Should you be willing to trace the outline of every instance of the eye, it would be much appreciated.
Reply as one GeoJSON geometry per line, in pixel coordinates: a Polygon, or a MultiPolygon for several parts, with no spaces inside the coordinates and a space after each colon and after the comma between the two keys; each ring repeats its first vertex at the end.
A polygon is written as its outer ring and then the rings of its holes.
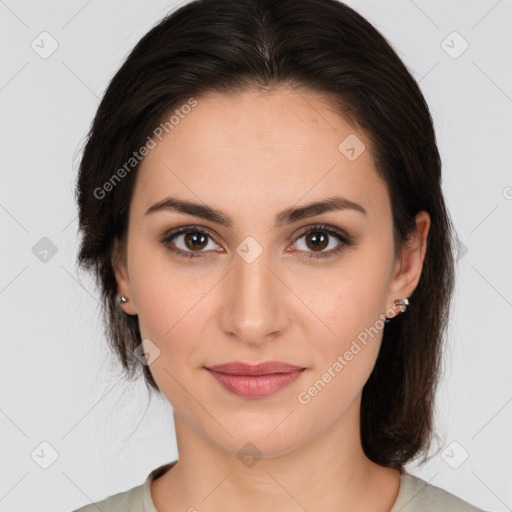
{"type": "Polygon", "coordinates": [[[352,245],[353,242],[350,236],[346,234],[337,228],[321,224],[310,227],[307,230],[297,237],[297,243],[304,239],[299,245],[299,250],[305,250],[306,254],[303,257],[307,259],[316,258],[325,258],[332,257],[340,253],[346,247],[352,245]],[[308,253],[308,249],[313,249],[314,252],[308,253]],[[331,250],[323,252],[329,246],[331,250]],[[333,238],[336,240],[328,240],[333,238]]]}
{"type": "MultiPolygon", "coordinates": [[[[353,242],[351,237],[337,228],[322,224],[310,227],[296,238],[296,243],[304,239],[303,243],[299,243],[299,251],[306,253],[300,257],[308,259],[315,258],[325,258],[334,256],[340,253],[346,247],[351,246],[353,242]],[[330,246],[331,250],[323,251],[330,246]],[[314,250],[308,253],[309,248],[314,250]],[[330,241],[329,238],[336,239],[330,241]]],[[[203,228],[192,226],[185,226],[176,229],[166,234],[159,242],[170,251],[182,257],[191,259],[206,256],[205,252],[209,249],[214,251],[221,252],[220,246],[216,244],[211,233],[203,228]]]]}
{"type": "Polygon", "coordinates": [[[194,254],[204,252],[203,249],[208,249],[218,250],[218,245],[213,241],[213,237],[207,230],[192,226],[188,226],[179,228],[165,235],[160,242],[170,251],[184,257],[189,258],[203,257],[203,254],[194,254]],[[212,241],[209,248],[208,239],[212,241]]]}

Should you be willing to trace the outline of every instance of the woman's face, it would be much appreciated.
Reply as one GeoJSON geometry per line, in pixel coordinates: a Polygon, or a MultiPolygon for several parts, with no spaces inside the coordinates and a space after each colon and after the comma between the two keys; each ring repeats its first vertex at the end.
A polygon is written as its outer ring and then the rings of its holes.
{"type": "MultiPolygon", "coordinates": [[[[393,250],[391,205],[384,182],[377,175],[366,135],[352,127],[319,95],[282,89],[269,93],[248,92],[236,96],[216,94],[196,98],[197,102],[146,156],[139,170],[130,209],[126,266],[117,266],[118,292],[130,298],[122,307],[127,314],[137,314],[151,372],[158,386],[174,408],[176,421],[233,455],[250,441],[263,456],[283,454],[320,436],[333,426],[356,429],[360,394],[374,366],[380,347],[385,316],[392,316],[393,300],[410,296],[418,281],[425,247],[399,261],[393,250]],[[207,368],[227,362],[259,363],[266,361],[278,361],[304,368],[291,383],[265,396],[244,396],[224,388],[207,368]],[[196,215],[172,208],[147,209],[169,197],[197,205],[196,215]],[[335,208],[303,207],[332,198],[335,208]],[[187,231],[171,238],[173,230],[186,227],[187,231]]],[[[428,232],[428,218],[422,234],[428,232]]]]}

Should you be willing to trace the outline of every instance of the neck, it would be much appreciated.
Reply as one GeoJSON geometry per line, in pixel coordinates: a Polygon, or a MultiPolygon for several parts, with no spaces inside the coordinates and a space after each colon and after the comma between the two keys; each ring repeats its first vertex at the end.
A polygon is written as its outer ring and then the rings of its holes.
{"type": "MultiPolygon", "coordinates": [[[[220,447],[186,423],[182,416],[174,412],[179,455],[178,463],[165,474],[153,482],[151,489],[152,497],[158,512],[168,512],[176,510],[197,510],[204,512],[243,510],[248,512],[266,510],[279,510],[283,512],[295,512],[301,509],[331,511],[356,510],[363,512],[389,512],[395,501],[399,490],[400,474],[398,470],[383,467],[372,462],[365,455],[362,449],[359,424],[360,396],[342,418],[321,436],[283,453],[262,453],[260,458],[243,458],[220,447]]],[[[240,447],[247,441],[240,441],[240,447]]]]}

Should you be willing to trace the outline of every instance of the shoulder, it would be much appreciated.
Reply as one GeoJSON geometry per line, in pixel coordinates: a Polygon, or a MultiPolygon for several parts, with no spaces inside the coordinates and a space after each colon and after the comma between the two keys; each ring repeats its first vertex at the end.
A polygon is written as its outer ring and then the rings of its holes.
{"type": "Polygon", "coordinates": [[[157,478],[177,463],[177,460],[158,467],[152,471],[147,477],[144,483],[123,492],[118,493],[102,500],[87,505],[71,512],[98,512],[99,509],[102,512],[157,512],[151,499],[150,486],[152,481],[157,478]]]}
{"type": "Polygon", "coordinates": [[[99,509],[103,512],[143,512],[143,492],[144,484],[116,494],[98,502],[92,503],[72,512],[98,512],[99,509]]]}
{"type": "Polygon", "coordinates": [[[453,494],[441,488],[431,484],[418,477],[404,471],[401,477],[399,493],[396,501],[390,512],[434,512],[438,511],[449,512],[483,512],[482,510],[474,506],[453,494]]]}

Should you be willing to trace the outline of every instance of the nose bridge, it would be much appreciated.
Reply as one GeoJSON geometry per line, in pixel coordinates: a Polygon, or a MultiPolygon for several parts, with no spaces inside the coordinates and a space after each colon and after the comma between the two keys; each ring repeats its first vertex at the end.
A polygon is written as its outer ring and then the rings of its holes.
{"type": "Polygon", "coordinates": [[[254,260],[248,256],[255,250],[254,246],[245,251],[243,242],[239,247],[234,260],[234,266],[231,278],[228,295],[224,304],[224,330],[235,334],[242,341],[254,343],[267,341],[268,335],[277,333],[284,328],[282,320],[284,316],[283,305],[280,299],[282,285],[270,269],[271,265],[270,251],[262,251],[254,260]]]}

